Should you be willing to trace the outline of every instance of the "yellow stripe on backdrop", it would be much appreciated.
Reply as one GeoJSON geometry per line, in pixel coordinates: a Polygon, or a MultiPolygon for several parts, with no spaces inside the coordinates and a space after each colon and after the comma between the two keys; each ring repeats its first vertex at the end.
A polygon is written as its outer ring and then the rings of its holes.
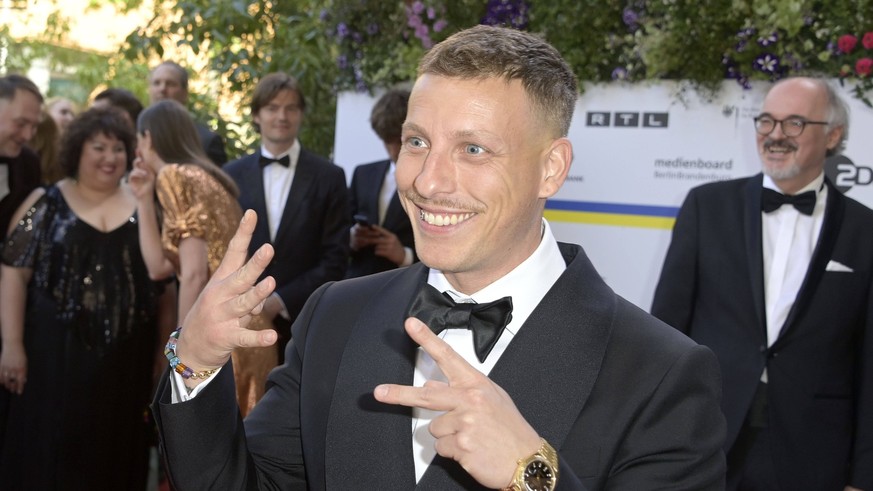
{"type": "Polygon", "coordinates": [[[665,217],[604,213],[573,211],[557,210],[546,209],[544,215],[547,220],[557,222],[589,224],[628,227],[659,229],[672,230],[676,218],[665,217]]]}

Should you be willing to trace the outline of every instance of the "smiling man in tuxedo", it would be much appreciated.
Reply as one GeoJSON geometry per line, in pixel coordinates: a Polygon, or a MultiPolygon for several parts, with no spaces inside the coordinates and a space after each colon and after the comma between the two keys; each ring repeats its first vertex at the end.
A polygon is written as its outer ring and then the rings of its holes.
{"type": "Polygon", "coordinates": [[[295,322],[284,365],[272,372],[265,396],[243,424],[235,408],[232,372],[224,366],[235,346],[270,345],[276,333],[245,329],[251,310],[258,311],[276,283],[271,277],[255,283],[274,253],[265,245],[246,263],[247,245],[256,226],[254,212],[246,214],[222,264],[186,320],[171,355],[191,367],[165,379],[153,405],[171,478],[179,490],[217,485],[225,489],[403,489],[444,490],[496,488],[521,489],[722,489],[724,420],[719,410],[719,377],[716,359],[711,352],[617,296],[599,277],[580,246],[558,243],[543,215],[546,200],[560,189],[570,168],[573,150],[567,134],[577,97],[577,83],[569,67],[556,50],[535,35],[504,28],[478,26],[455,34],[430,50],[421,61],[404,125],[396,176],[401,202],[413,226],[420,264],[329,284],[314,293],[295,322]]]}
{"type": "Polygon", "coordinates": [[[840,193],[824,175],[825,157],[840,153],[848,133],[848,112],[844,102],[824,80],[794,77],[776,83],[765,97],[761,113],[753,120],[763,173],[748,178],[708,184],[691,190],[680,210],[653,303],[652,313],[711,349],[719,356],[724,380],[723,410],[727,420],[728,489],[781,490],[873,490],[873,257],[873,211],[840,193]]]}
{"type": "Polygon", "coordinates": [[[290,335],[290,327],[309,296],[324,283],[344,278],[348,263],[350,215],[348,193],[343,169],[326,159],[302,147],[298,135],[304,119],[306,101],[296,79],[288,74],[276,72],[264,76],[255,87],[250,104],[252,119],[261,139],[260,149],[226,165],[223,169],[234,179],[240,190],[239,202],[243,210],[250,209],[257,211],[259,222],[250,247],[251,253],[265,243],[272,244],[276,257],[264,275],[271,275],[277,282],[276,291],[265,302],[264,312],[280,333],[280,360],[290,335]]]}

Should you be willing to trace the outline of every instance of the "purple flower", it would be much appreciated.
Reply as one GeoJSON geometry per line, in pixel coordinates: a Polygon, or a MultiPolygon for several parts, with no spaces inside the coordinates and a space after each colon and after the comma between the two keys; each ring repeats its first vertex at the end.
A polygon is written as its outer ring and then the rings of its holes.
{"type": "Polygon", "coordinates": [[[757,70],[766,73],[775,74],[779,65],[779,59],[776,55],[769,53],[765,53],[758,56],[753,63],[753,67],[757,70]]]}
{"type": "Polygon", "coordinates": [[[735,46],[734,50],[738,53],[745,51],[748,43],[746,40],[740,40],[735,46]]]}
{"type": "Polygon", "coordinates": [[[438,19],[433,25],[433,31],[436,32],[440,32],[447,27],[448,23],[445,19],[438,19]]]}
{"type": "Polygon", "coordinates": [[[348,66],[348,61],[346,55],[342,54],[337,57],[336,61],[337,63],[337,67],[341,70],[345,70],[348,66]]]}
{"type": "Polygon", "coordinates": [[[757,41],[760,46],[765,47],[775,44],[778,40],[778,33],[774,31],[770,34],[765,36],[759,37],[757,41]]]}
{"type": "Polygon", "coordinates": [[[349,33],[349,29],[347,25],[346,24],[341,22],[337,26],[336,30],[337,32],[337,36],[341,39],[345,38],[349,33]]]}
{"type": "Polygon", "coordinates": [[[530,9],[527,0],[489,0],[484,17],[480,21],[481,24],[490,25],[508,25],[520,29],[526,28],[528,21],[528,12],[530,9]]]}
{"type": "Polygon", "coordinates": [[[639,17],[637,13],[629,7],[623,8],[622,18],[625,25],[632,29],[636,28],[638,23],[639,17]]]}
{"type": "Polygon", "coordinates": [[[626,80],[627,78],[627,70],[623,67],[616,67],[612,72],[611,76],[612,80],[626,80]]]}
{"type": "Polygon", "coordinates": [[[373,22],[368,25],[367,29],[367,33],[370,35],[374,35],[378,33],[379,31],[379,26],[377,23],[373,22]]]}
{"type": "Polygon", "coordinates": [[[423,12],[424,12],[426,7],[425,6],[421,1],[417,0],[412,4],[411,8],[414,14],[419,15],[423,12]]]}
{"type": "Polygon", "coordinates": [[[323,9],[320,11],[319,18],[322,22],[326,21],[329,17],[329,13],[327,9],[323,9]]]}
{"type": "Polygon", "coordinates": [[[737,78],[737,81],[740,86],[747,90],[751,89],[753,87],[752,86],[748,77],[744,75],[741,75],[741,76],[737,78]]]}
{"type": "Polygon", "coordinates": [[[436,12],[434,8],[432,7],[428,7],[427,10],[427,18],[432,20],[436,18],[436,12]]]}

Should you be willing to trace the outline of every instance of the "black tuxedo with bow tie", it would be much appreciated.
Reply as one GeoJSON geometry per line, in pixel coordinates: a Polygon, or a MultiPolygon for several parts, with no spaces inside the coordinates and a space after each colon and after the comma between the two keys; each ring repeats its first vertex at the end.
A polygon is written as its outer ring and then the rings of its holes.
{"type": "MultiPolygon", "coordinates": [[[[168,379],[165,375],[153,406],[171,479],[177,489],[331,489],[439,490],[482,489],[456,462],[437,456],[416,486],[412,447],[412,424],[410,408],[380,404],[371,394],[378,383],[412,384],[417,347],[402,329],[408,305],[427,278],[428,269],[419,262],[413,266],[325,285],[312,296],[294,326],[284,365],[271,373],[266,394],[243,424],[236,408],[232,371],[227,367],[192,401],[169,405],[168,379]]],[[[580,247],[560,244],[568,267],[523,325],[488,376],[506,390],[528,422],[560,453],[560,489],[722,489],[724,473],[722,446],[725,428],[719,406],[719,379],[717,363],[712,353],[619,297],[604,284],[580,247]]]]}
{"type": "MultiPolygon", "coordinates": [[[[223,169],[234,179],[240,190],[239,202],[243,210],[252,209],[257,212],[258,221],[250,246],[250,254],[266,242],[273,245],[276,254],[263,276],[273,276],[276,281],[276,291],[283,301],[292,320],[298,315],[309,295],[324,283],[343,278],[348,264],[350,215],[348,211],[348,193],[343,169],[327,160],[302,148],[290,190],[274,241],[270,239],[262,169],[259,164],[260,152],[254,153],[226,165],[223,169]]],[[[278,322],[281,334],[286,342],[291,325],[278,322]]]]}
{"type": "Polygon", "coordinates": [[[802,286],[775,343],[767,349],[762,242],[761,196],[763,175],[753,177],[704,185],[691,190],[681,208],[653,302],[652,313],[714,351],[719,358],[724,381],[723,410],[729,423],[726,450],[731,449],[742,427],[765,366],[768,373],[767,389],[769,429],[776,473],[783,490],[842,490],[846,483],[864,489],[873,489],[873,211],[843,195],[827,179],[828,199],[821,232],[802,286]]]}
{"type": "MultiPolygon", "coordinates": [[[[385,177],[392,165],[390,159],[357,166],[354,170],[350,189],[351,207],[352,216],[356,214],[366,215],[372,223],[378,223],[379,213],[379,202],[385,177]]],[[[379,224],[396,235],[403,246],[411,248],[414,256],[414,238],[412,226],[402,206],[396,191],[389,203],[383,222],[379,224]]],[[[347,274],[348,277],[356,277],[397,268],[396,264],[386,258],[376,255],[372,246],[355,251],[351,251],[351,260],[347,274]]]]}

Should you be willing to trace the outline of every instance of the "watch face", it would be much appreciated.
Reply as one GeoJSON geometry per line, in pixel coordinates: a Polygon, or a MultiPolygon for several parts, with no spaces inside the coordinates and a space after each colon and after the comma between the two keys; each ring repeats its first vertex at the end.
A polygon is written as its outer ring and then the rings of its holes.
{"type": "Polygon", "coordinates": [[[528,491],[553,491],[555,478],[552,470],[545,462],[538,460],[529,463],[524,472],[524,480],[525,486],[528,491]]]}

